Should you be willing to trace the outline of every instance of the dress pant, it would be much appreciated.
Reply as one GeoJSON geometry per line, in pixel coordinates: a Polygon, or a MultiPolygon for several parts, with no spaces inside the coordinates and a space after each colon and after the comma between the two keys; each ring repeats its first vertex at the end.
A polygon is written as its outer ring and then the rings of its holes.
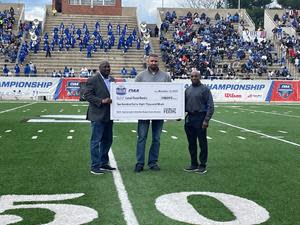
{"type": "Polygon", "coordinates": [[[185,121],[185,126],[184,126],[188,142],[188,147],[191,159],[191,166],[199,166],[199,162],[200,160],[200,166],[202,167],[206,167],[207,160],[208,156],[207,132],[207,129],[202,127],[203,122],[206,115],[205,111],[202,113],[188,114],[185,121]],[[197,140],[198,140],[200,148],[199,161],[198,162],[197,151],[197,140]]]}

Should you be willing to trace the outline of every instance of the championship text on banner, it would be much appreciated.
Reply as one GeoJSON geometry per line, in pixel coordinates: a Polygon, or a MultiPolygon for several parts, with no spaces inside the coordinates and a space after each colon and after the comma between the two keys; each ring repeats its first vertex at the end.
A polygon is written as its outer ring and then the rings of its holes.
{"type": "Polygon", "coordinates": [[[48,100],[52,100],[55,93],[59,85],[61,79],[56,78],[38,77],[0,77],[0,99],[10,100],[13,99],[32,100],[36,100],[40,97],[44,97],[48,100]]]}
{"type": "Polygon", "coordinates": [[[112,100],[111,109],[111,119],[130,120],[134,120],[139,119],[143,120],[152,119],[183,119],[185,114],[184,109],[184,85],[180,83],[176,83],[154,82],[156,83],[148,82],[125,82],[123,83],[112,83],[111,88],[111,96],[112,100]]]}

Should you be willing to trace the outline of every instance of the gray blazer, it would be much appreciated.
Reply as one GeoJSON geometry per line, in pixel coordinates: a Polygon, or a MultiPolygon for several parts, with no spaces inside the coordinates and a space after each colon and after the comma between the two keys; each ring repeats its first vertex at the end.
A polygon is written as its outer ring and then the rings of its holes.
{"type": "MultiPolygon", "coordinates": [[[[84,97],[89,103],[86,119],[90,121],[97,121],[108,122],[110,119],[110,104],[101,104],[102,99],[109,98],[110,98],[110,94],[100,73],[97,73],[95,76],[91,77],[87,80],[86,87],[84,91],[84,97]]],[[[114,82],[114,78],[109,76],[110,80],[110,82],[114,82]]]]}

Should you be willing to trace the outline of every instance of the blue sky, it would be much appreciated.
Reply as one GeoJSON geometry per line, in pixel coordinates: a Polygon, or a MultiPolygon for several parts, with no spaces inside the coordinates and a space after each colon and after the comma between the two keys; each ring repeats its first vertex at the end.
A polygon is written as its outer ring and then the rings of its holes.
{"type": "MultiPolygon", "coordinates": [[[[138,7],[138,13],[141,19],[142,20],[151,23],[155,22],[156,10],[157,7],[162,7],[162,4],[164,4],[164,7],[178,7],[178,2],[181,2],[178,0],[127,0],[123,0],[121,5],[125,6],[138,7]]],[[[24,3],[26,8],[25,14],[27,20],[32,20],[36,18],[40,19],[40,21],[43,17],[43,9],[46,3],[47,4],[52,4],[52,0],[3,0],[0,2],[7,3],[11,2],[16,3],[24,3]]]]}

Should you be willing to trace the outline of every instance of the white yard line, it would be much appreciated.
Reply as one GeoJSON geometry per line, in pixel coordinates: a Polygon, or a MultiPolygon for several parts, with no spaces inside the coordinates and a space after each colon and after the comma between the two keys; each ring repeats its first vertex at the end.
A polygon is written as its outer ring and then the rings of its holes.
{"type": "Polygon", "coordinates": [[[287,134],[289,132],[286,131],[278,130],[279,133],[287,134]]]}
{"type": "Polygon", "coordinates": [[[300,147],[300,144],[286,140],[282,139],[272,136],[259,132],[252,130],[251,130],[241,127],[231,124],[221,121],[213,119],[211,119],[215,122],[219,123],[232,127],[239,129],[242,131],[248,132],[256,134],[276,140],[282,142],[293,145],[300,147]]]}
{"type": "Polygon", "coordinates": [[[241,136],[237,136],[237,138],[244,140],[247,139],[245,137],[241,136]]]}
{"type": "Polygon", "coordinates": [[[37,103],[35,102],[33,103],[32,103],[21,106],[6,110],[2,111],[0,111],[0,115],[1,114],[12,111],[18,109],[26,107],[37,103]]]}
{"type": "Polygon", "coordinates": [[[300,116],[292,115],[283,114],[275,112],[269,112],[257,110],[245,109],[243,109],[241,110],[250,111],[250,113],[257,113],[255,112],[260,113],[262,113],[276,115],[295,118],[300,118],[300,116]]]}
{"type": "Polygon", "coordinates": [[[114,181],[121,204],[121,206],[125,220],[127,225],[139,225],[138,221],[133,210],[133,208],[128,196],[128,194],[127,192],[120,173],[118,169],[117,163],[113,154],[112,149],[110,149],[109,154],[110,162],[111,166],[117,168],[117,170],[113,171],[113,175],[114,181]]]}

